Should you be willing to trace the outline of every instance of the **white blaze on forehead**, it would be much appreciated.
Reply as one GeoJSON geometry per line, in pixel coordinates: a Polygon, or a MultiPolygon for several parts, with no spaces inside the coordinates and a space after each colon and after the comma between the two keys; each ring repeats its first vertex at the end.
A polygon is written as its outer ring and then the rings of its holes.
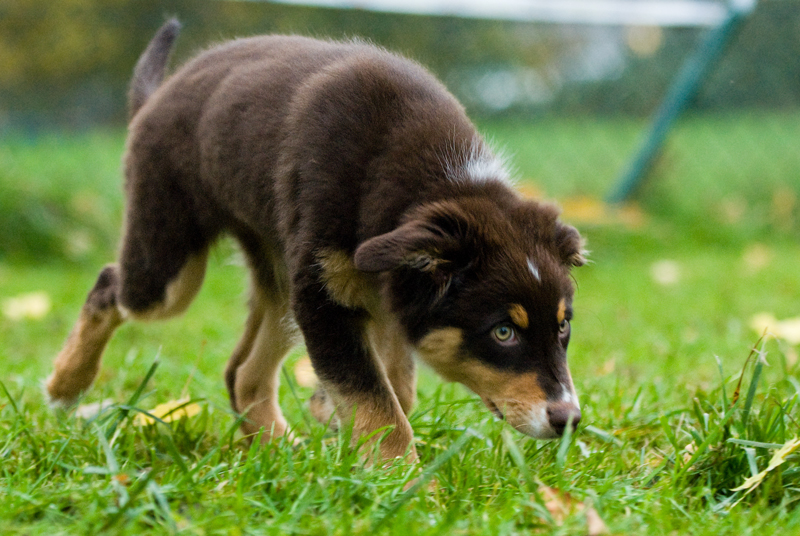
{"type": "Polygon", "coordinates": [[[534,277],[537,281],[541,282],[541,278],[539,270],[535,263],[529,258],[527,260],[527,266],[530,272],[534,277]]]}

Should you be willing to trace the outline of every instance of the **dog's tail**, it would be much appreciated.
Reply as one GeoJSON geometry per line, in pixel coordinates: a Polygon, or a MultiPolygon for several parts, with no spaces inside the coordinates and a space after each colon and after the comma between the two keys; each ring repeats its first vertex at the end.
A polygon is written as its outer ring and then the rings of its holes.
{"type": "Polygon", "coordinates": [[[167,63],[171,53],[173,44],[177,37],[181,28],[180,22],[173,18],[166,22],[156,33],[139,59],[135,67],[128,94],[129,120],[133,118],[149,97],[159,86],[163,80],[167,63]]]}

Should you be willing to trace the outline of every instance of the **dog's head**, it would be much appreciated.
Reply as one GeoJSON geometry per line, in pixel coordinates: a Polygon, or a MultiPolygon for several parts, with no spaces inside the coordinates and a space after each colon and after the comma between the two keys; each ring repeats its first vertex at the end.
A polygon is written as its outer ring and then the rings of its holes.
{"type": "Polygon", "coordinates": [[[385,290],[420,357],[446,379],[462,383],[479,395],[490,410],[520,431],[535,438],[550,438],[559,436],[570,422],[576,424],[581,414],[566,359],[574,289],[569,269],[585,263],[580,234],[572,227],[558,221],[555,207],[513,198],[498,191],[498,197],[475,196],[427,204],[419,208],[394,231],[366,240],[355,252],[355,266],[365,272],[385,272],[385,290]]]}

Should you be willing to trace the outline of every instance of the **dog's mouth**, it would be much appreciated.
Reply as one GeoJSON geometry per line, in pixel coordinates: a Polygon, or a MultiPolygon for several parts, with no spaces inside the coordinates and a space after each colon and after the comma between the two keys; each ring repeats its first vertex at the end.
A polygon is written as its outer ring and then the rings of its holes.
{"type": "Polygon", "coordinates": [[[505,417],[503,413],[500,409],[491,399],[487,398],[482,398],[483,402],[487,407],[497,418],[501,420],[505,420],[505,417]]]}

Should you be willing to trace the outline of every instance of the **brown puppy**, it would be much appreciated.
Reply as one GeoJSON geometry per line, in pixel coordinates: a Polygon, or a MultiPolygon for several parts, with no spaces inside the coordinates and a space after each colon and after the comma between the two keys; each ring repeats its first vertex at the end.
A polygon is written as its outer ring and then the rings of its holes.
{"type": "Polygon", "coordinates": [[[46,386],[54,403],[73,403],[95,378],[103,349],[116,328],[126,319],[162,319],[184,312],[201,285],[210,244],[224,231],[238,238],[252,271],[252,297],[245,332],[229,362],[225,376],[233,409],[247,414],[242,430],[250,435],[265,427],[265,437],[284,434],[287,426],[277,400],[279,369],[299,327],[322,387],[313,400],[315,414],[325,420],[334,410],[362,435],[390,426],[392,431],[379,446],[383,457],[416,456],[407,417],[415,396],[414,353],[445,378],[465,384],[497,415],[531,437],[553,438],[581,416],[566,360],[573,292],[569,268],[585,263],[578,231],[559,222],[554,207],[524,200],[511,189],[502,162],[489,150],[453,96],[421,66],[368,44],[329,42],[300,37],[270,36],[236,40],[205,51],[162,83],[165,67],[180,24],[171,20],[160,29],[136,66],[129,97],[131,120],[125,163],[127,215],[119,262],[102,270],[46,386]]]}

